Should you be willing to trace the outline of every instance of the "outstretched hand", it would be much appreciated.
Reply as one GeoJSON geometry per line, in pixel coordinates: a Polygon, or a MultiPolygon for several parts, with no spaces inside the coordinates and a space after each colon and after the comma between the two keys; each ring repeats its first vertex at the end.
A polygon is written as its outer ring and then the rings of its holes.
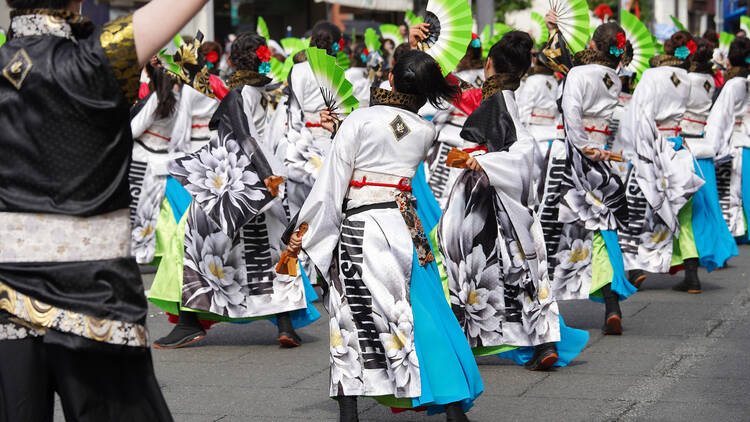
{"type": "Polygon", "coordinates": [[[412,49],[418,49],[418,43],[428,38],[429,34],[429,29],[430,25],[425,23],[420,23],[409,28],[409,44],[412,49]]]}

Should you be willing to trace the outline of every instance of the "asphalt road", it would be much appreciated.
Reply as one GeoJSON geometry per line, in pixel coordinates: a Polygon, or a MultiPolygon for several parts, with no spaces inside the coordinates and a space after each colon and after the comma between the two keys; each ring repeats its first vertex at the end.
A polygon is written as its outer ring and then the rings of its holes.
{"type": "MultiPolygon", "coordinates": [[[[473,421],[607,421],[611,420],[698,421],[750,421],[750,372],[746,347],[750,346],[750,246],[741,246],[739,257],[733,259],[727,269],[709,274],[701,272],[704,290],[699,296],[673,292],[669,289],[682,276],[651,275],[644,284],[643,290],[622,304],[625,333],[621,336],[603,336],[599,331],[603,318],[603,305],[587,301],[562,302],[560,308],[568,326],[589,330],[591,338],[585,350],[570,366],[543,373],[527,371],[509,361],[493,357],[480,358],[479,363],[486,389],[468,416],[473,421]]],[[[242,325],[220,324],[211,329],[205,339],[183,349],[168,351],[153,350],[157,376],[176,422],[241,421],[337,421],[337,404],[328,397],[328,329],[325,310],[318,304],[324,317],[311,326],[299,331],[305,345],[296,349],[280,349],[275,340],[275,326],[265,321],[242,325]]],[[[370,399],[359,399],[360,421],[400,421],[445,420],[440,416],[429,417],[411,412],[395,415],[370,399]]],[[[148,322],[152,340],[168,333],[172,326],[160,310],[152,306],[148,322]]],[[[147,289],[152,277],[145,276],[147,289]]]]}

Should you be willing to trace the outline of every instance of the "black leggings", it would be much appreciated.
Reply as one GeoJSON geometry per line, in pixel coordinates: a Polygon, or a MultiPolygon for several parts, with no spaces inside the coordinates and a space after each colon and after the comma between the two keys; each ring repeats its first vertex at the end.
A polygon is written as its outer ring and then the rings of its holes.
{"type": "Polygon", "coordinates": [[[55,391],[60,397],[66,422],[81,421],[173,421],[154,374],[150,350],[137,353],[117,353],[73,350],[59,345],[44,343],[43,337],[0,341],[0,422],[45,422],[53,420],[55,391]]]}

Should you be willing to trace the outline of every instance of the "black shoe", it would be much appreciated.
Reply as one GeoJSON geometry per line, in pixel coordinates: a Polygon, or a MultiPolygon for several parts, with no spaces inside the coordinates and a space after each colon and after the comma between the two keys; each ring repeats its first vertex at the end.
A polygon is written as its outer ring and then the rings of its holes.
{"type": "Polygon", "coordinates": [[[605,335],[618,335],[622,334],[622,315],[619,304],[619,298],[616,293],[611,291],[611,286],[609,284],[602,288],[602,291],[605,302],[605,322],[602,331],[605,335]]]}
{"type": "Polygon", "coordinates": [[[558,355],[555,343],[545,343],[535,346],[534,353],[531,359],[524,365],[525,369],[533,371],[545,371],[550,369],[558,360],[558,355]]]}
{"type": "Polygon", "coordinates": [[[628,272],[628,280],[636,289],[640,289],[641,285],[646,278],[644,271],[640,270],[632,270],[628,272]]]}
{"type": "Polygon", "coordinates": [[[277,314],[278,332],[278,341],[282,347],[289,348],[299,347],[302,343],[301,339],[294,330],[290,315],[287,311],[286,313],[277,314]]]}
{"type": "Polygon", "coordinates": [[[699,263],[699,259],[694,258],[684,260],[685,274],[685,279],[681,282],[673,287],[673,290],[677,291],[686,292],[692,294],[700,294],[702,291],[700,281],[697,274],[699,263]]]}
{"type": "Polygon", "coordinates": [[[179,314],[179,321],[171,332],[166,336],[155,341],[153,345],[155,349],[175,349],[184,347],[205,337],[206,333],[198,320],[197,315],[193,312],[183,312],[182,310],[179,314]]]}
{"type": "Polygon", "coordinates": [[[342,422],[358,422],[357,400],[357,396],[340,396],[338,400],[340,414],[339,421],[342,422]]]}
{"type": "Polygon", "coordinates": [[[465,414],[463,410],[462,403],[458,402],[446,404],[446,422],[470,422],[468,418],[465,414]]]}

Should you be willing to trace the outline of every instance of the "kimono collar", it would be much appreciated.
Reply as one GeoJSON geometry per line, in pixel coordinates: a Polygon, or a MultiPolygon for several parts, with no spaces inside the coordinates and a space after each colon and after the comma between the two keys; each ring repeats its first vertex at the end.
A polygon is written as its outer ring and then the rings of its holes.
{"type": "Polygon", "coordinates": [[[95,25],[87,18],[69,11],[48,9],[18,9],[11,11],[11,17],[10,38],[29,36],[42,36],[49,35],[74,40],[78,38],[86,38],[94,32],[95,25]]]}
{"type": "Polygon", "coordinates": [[[575,54],[573,58],[574,65],[578,65],[597,64],[615,69],[617,68],[620,60],[597,50],[586,49],[575,54]]]}
{"type": "Polygon", "coordinates": [[[497,73],[497,74],[490,76],[485,82],[482,87],[482,101],[483,101],[491,97],[500,91],[507,90],[515,91],[520,85],[520,78],[518,75],[509,73],[497,73]]]}
{"type": "Polygon", "coordinates": [[[256,72],[247,70],[238,70],[233,73],[229,79],[228,84],[229,89],[232,89],[246,85],[257,87],[261,87],[266,85],[272,81],[272,79],[266,76],[256,72]]]}
{"type": "Polygon", "coordinates": [[[727,70],[726,75],[726,79],[727,81],[732,78],[735,77],[747,78],[750,73],[750,69],[746,67],[731,67],[727,70]]]}
{"type": "Polygon", "coordinates": [[[388,90],[373,86],[370,92],[370,106],[383,105],[401,108],[416,113],[426,103],[426,99],[424,97],[410,94],[401,93],[394,91],[388,90]]]}
{"type": "Polygon", "coordinates": [[[685,64],[685,61],[674,56],[665,54],[663,55],[657,55],[650,59],[649,63],[651,67],[658,67],[669,66],[683,68],[685,64]]]}
{"type": "Polygon", "coordinates": [[[711,62],[705,62],[699,63],[695,62],[691,62],[689,68],[689,72],[698,73],[702,73],[706,74],[713,75],[713,67],[711,62]]]}

